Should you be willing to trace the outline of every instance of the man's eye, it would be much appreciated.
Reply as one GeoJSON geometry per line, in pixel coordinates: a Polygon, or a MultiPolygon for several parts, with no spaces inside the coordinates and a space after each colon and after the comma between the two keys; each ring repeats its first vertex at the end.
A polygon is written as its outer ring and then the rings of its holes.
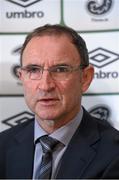
{"type": "Polygon", "coordinates": [[[28,68],[27,71],[29,73],[34,73],[41,72],[41,69],[39,68],[33,67],[35,68],[28,68]]]}
{"type": "Polygon", "coordinates": [[[69,72],[69,68],[67,67],[58,67],[54,69],[54,72],[60,72],[58,73],[63,72],[69,72]]]}

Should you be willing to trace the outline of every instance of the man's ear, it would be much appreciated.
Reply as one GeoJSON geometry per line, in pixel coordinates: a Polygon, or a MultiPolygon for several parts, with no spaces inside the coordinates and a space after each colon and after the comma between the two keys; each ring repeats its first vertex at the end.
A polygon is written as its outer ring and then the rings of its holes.
{"type": "Polygon", "coordinates": [[[84,93],[89,87],[93,79],[94,75],[94,67],[91,65],[89,65],[89,66],[83,69],[82,74],[82,93],[84,93]]]}
{"type": "Polygon", "coordinates": [[[23,76],[22,78],[22,73],[20,68],[18,68],[17,71],[17,76],[22,82],[23,76]]]}

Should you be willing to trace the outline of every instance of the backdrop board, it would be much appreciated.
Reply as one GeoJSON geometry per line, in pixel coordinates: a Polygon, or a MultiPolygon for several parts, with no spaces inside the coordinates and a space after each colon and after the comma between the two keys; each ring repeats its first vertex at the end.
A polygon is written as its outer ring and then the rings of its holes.
{"type": "Polygon", "coordinates": [[[107,120],[117,129],[119,129],[119,113],[118,109],[119,99],[119,0],[24,0],[0,0],[0,131],[10,128],[33,117],[33,113],[30,111],[25,103],[23,95],[23,88],[21,83],[17,76],[16,71],[19,66],[20,56],[20,51],[25,38],[30,31],[39,26],[46,24],[61,24],[65,26],[69,26],[73,28],[84,38],[87,43],[90,63],[94,66],[95,72],[93,81],[90,87],[83,97],[83,106],[93,115],[102,119],[100,120],[107,120]]]}
{"type": "MultiPolygon", "coordinates": [[[[116,100],[119,99],[119,96],[117,95],[84,95],[82,100],[82,104],[90,113],[96,117],[101,119],[107,121],[117,129],[119,129],[119,113],[118,109],[119,105],[119,101],[116,100]]],[[[0,127],[0,131],[10,128],[25,121],[26,121],[34,116],[34,115],[27,106],[24,100],[24,96],[14,97],[10,96],[12,97],[4,97],[0,98],[0,123],[1,121],[0,127]]]]}
{"type": "Polygon", "coordinates": [[[21,83],[18,78],[16,72],[16,71],[20,64],[20,53],[21,47],[25,38],[25,35],[19,34],[21,35],[15,34],[17,35],[13,34],[4,34],[3,36],[2,34],[0,38],[2,43],[0,61],[0,73],[1,71],[0,82],[1,86],[0,87],[0,94],[3,95],[18,95],[22,94],[23,95],[22,87],[21,83]]]}
{"type": "Polygon", "coordinates": [[[82,34],[82,35],[87,43],[89,54],[89,58],[90,62],[95,68],[95,73],[93,82],[87,92],[90,93],[119,93],[119,68],[116,67],[119,67],[119,32],[95,32],[92,33],[87,33],[82,34]]]}
{"type": "Polygon", "coordinates": [[[119,95],[91,95],[87,96],[83,96],[82,103],[85,108],[94,116],[101,119],[102,120],[107,121],[114,127],[119,130],[119,113],[118,109],[119,105],[119,95]]]}
{"type": "Polygon", "coordinates": [[[60,19],[61,15],[60,16],[61,9],[60,4],[60,0],[36,0],[38,1],[32,0],[28,1],[30,0],[25,1],[21,0],[1,0],[0,3],[1,10],[0,21],[0,31],[3,32],[20,32],[18,33],[24,32],[28,32],[35,28],[35,27],[48,23],[54,24],[56,23],[60,23],[60,19]]]}
{"type": "Polygon", "coordinates": [[[24,97],[20,96],[22,97],[4,97],[0,98],[0,123],[1,121],[0,127],[0,131],[10,128],[11,128],[16,125],[28,120],[29,119],[33,117],[33,112],[32,114],[26,105],[24,99],[24,97]]]}
{"type": "Polygon", "coordinates": [[[119,21],[117,17],[119,17],[119,1],[117,0],[64,0],[63,2],[64,14],[63,18],[65,25],[67,25],[73,27],[78,31],[93,31],[112,30],[119,29],[119,21]],[[68,15],[71,14],[70,16],[68,15]]]}
{"type": "MultiPolygon", "coordinates": [[[[82,37],[86,40],[88,49],[89,51],[89,57],[90,63],[94,65],[95,69],[95,74],[93,82],[90,87],[87,93],[119,93],[119,69],[117,68],[119,65],[119,55],[118,51],[119,47],[119,32],[109,32],[105,33],[103,32],[99,32],[97,33],[80,33],[82,37]]],[[[9,35],[3,34],[5,35],[1,35],[1,45],[2,43],[1,49],[0,64],[1,62],[0,70],[1,74],[0,79],[1,86],[0,87],[0,94],[6,95],[23,94],[22,90],[22,86],[16,74],[16,70],[19,65],[20,61],[20,51],[21,47],[26,35],[20,34],[22,35],[9,35]]]]}

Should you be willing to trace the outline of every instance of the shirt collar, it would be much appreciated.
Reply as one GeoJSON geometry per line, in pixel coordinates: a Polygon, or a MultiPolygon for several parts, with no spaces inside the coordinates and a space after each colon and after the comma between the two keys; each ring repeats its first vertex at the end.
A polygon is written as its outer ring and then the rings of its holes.
{"type": "MultiPolygon", "coordinates": [[[[82,119],[83,113],[83,109],[81,108],[80,112],[68,123],[55,131],[54,132],[50,134],[50,136],[56,139],[65,145],[69,145],[68,144],[75,132],[78,127],[79,126],[82,119]]],[[[35,125],[34,129],[35,127],[34,134],[35,132],[34,137],[34,142],[39,138],[42,136],[47,134],[47,132],[46,132],[42,129],[38,123],[38,122],[35,118],[35,125]]]]}

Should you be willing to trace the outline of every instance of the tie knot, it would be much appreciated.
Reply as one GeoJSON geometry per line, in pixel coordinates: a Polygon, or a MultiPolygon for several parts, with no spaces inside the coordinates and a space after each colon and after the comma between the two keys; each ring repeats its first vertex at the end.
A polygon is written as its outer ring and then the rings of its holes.
{"type": "Polygon", "coordinates": [[[49,135],[46,135],[42,136],[39,140],[41,144],[43,152],[43,153],[52,152],[53,150],[59,142],[58,140],[54,139],[53,138],[48,136],[49,135]]]}

